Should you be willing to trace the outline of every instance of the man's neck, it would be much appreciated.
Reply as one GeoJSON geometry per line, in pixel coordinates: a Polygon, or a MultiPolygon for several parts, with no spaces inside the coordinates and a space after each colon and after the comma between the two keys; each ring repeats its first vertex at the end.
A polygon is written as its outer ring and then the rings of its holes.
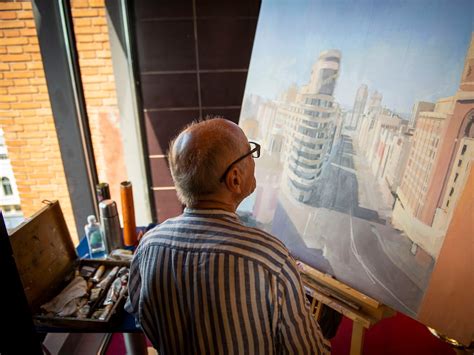
{"type": "Polygon", "coordinates": [[[188,206],[189,208],[198,209],[218,209],[233,213],[235,213],[237,206],[236,204],[223,201],[219,201],[211,199],[208,199],[204,200],[204,199],[196,202],[195,204],[188,206]]]}

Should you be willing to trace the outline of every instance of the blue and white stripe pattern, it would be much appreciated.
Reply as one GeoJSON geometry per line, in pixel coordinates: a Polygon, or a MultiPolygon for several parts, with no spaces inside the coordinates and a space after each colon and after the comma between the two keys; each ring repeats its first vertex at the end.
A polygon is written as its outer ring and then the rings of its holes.
{"type": "Polygon", "coordinates": [[[235,214],[219,210],[201,210],[185,209],[183,215],[166,221],[148,232],[137,249],[130,268],[129,296],[125,309],[136,316],[145,333],[160,354],[277,354],[281,353],[304,354],[329,353],[329,342],[323,339],[318,325],[310,313],[296,266],[286,247],[276,238],[260,230],[244,226],[235,214]]]}

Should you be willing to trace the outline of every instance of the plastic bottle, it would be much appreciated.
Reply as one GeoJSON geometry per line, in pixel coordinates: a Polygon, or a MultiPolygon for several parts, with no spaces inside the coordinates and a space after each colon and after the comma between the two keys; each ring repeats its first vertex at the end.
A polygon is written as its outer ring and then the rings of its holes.
{"type": "Polygon", "coordinates": [[[93,258],[101,257],[105,256],[105,247],[99,223],[98,224],[95,215],[91,215],[86,218],[88,223],[85,227],[85,232],[89,248],[90,253],[90,257],[93,258]]]}

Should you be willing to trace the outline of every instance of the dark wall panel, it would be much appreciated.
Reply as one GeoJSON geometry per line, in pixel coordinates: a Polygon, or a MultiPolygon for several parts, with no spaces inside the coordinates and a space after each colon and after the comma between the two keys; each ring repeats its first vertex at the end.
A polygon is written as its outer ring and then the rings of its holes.
{"type": "Polygon", "coordinates": [[[197,118],[223,116],[237,123],[240,113],[260,5],[260,0],[134,0],[133,4],[135,31],[135,41],[137,51],[144,123],[149,157],[153,193],[159,221],[180,213],[182,206],[177,200],[175,191],[170,189],[173,185],[166,158],[169,142],[185,126],[197,118]]]}
{"type": "Polygon", "coordinates": [[[201,74],[201,88],[202,106],[207,107],[218,106],[240,106],[242,102],[245,86],[247,76],[247,72],[210,72],[201,74]]]}
{"type": "Polygon", "coordinates": [[[174,217],[180,214],[183,210],[183,206],[178,200],[175,190],[165,190],[161,191],[154,191],[154,196],[158,218],[157,219],[160,223],[164,221],[169,218],[174,217]]]}
{"type": "Polygon", "coordinates": [[[169,108],[198,107],[199,103],[197,89],[197,79],[196,74],[181,73],[179,74],[166,74],[142,75],[141,82],[143,94],[143,104],[145,109],[169,108]]]}
{"type": "Polygon", "coordinates": [[[141,20],[157,18],[192,17],[193,13],[193,0],[156,0],[152,1],[148,0],[140,0],[138,1],[134,1],[136,17],[137,19],[141,20]]]}
{"type": "Polygon", "coordinates": [[[197,17],[213,16],[211,17],[254,17],[258,16],[261,0],[196,0],[197,17]]]}
{"type": "Polygon", "coordinates": [[[150,159],[150,163],[152,175],[152,180],[153,186],[161,187],[165,187],[174,186],[173,181],[171,175],[167,158],[153,158],[155,159],[150,159]]]}
{"type": "Polygon", "coordinates": [[[194,29],[192,20],[171,20],[169,21],[139,21],[137,25],[137,43],[140,72],[176,70],[195,70],[196,58],[194,46],[194,29]]]}
{"type": "Polygon", "coordinates": [[[148,147],[150,156],[157,155],[167,155],[167,152],[170,140],[174,138],[187,124],[199,118],[199,110],[178,110],[176,111],[161,111],[145,112],[145,121],[146,135],[148,142],[148,147]]]}
{"type": "Polygon", "coordinates": [[[235,123],[239,123],[240,112],[240,108],[231,109],[227,108],[210,108],[208,109],[206,108],[202,110],[202,116],[211,118],[218,117],[224,117],[235,123]]]}
{"type": "Polygon", "coordinates": [[[212,69],[248,69],[256,26],[256,19],[222,18],[214,18],[210,19],[197,19],[197,30],[199,41],[199,62],[201,70],[212,69]]]}

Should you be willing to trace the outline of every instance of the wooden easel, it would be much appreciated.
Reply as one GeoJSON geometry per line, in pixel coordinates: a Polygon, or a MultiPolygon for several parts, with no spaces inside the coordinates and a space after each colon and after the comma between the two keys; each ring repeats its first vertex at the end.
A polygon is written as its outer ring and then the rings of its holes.
{"type": "Polygon", "coordinates": [[[301,262],[298,262],[305,290],[313,299],[311,309],[313,313],[318,321],[321,314],[322,304],[326,305],[345,316],[353,321],[353,325],[351,341],[350,355],[357,355],[362,354],[363,342],[366,329],[367,329],[382,319],[395,315],[395,311],[372,298],[336,280],[329,275],[322,273],[311,267],[301,262]]]}

